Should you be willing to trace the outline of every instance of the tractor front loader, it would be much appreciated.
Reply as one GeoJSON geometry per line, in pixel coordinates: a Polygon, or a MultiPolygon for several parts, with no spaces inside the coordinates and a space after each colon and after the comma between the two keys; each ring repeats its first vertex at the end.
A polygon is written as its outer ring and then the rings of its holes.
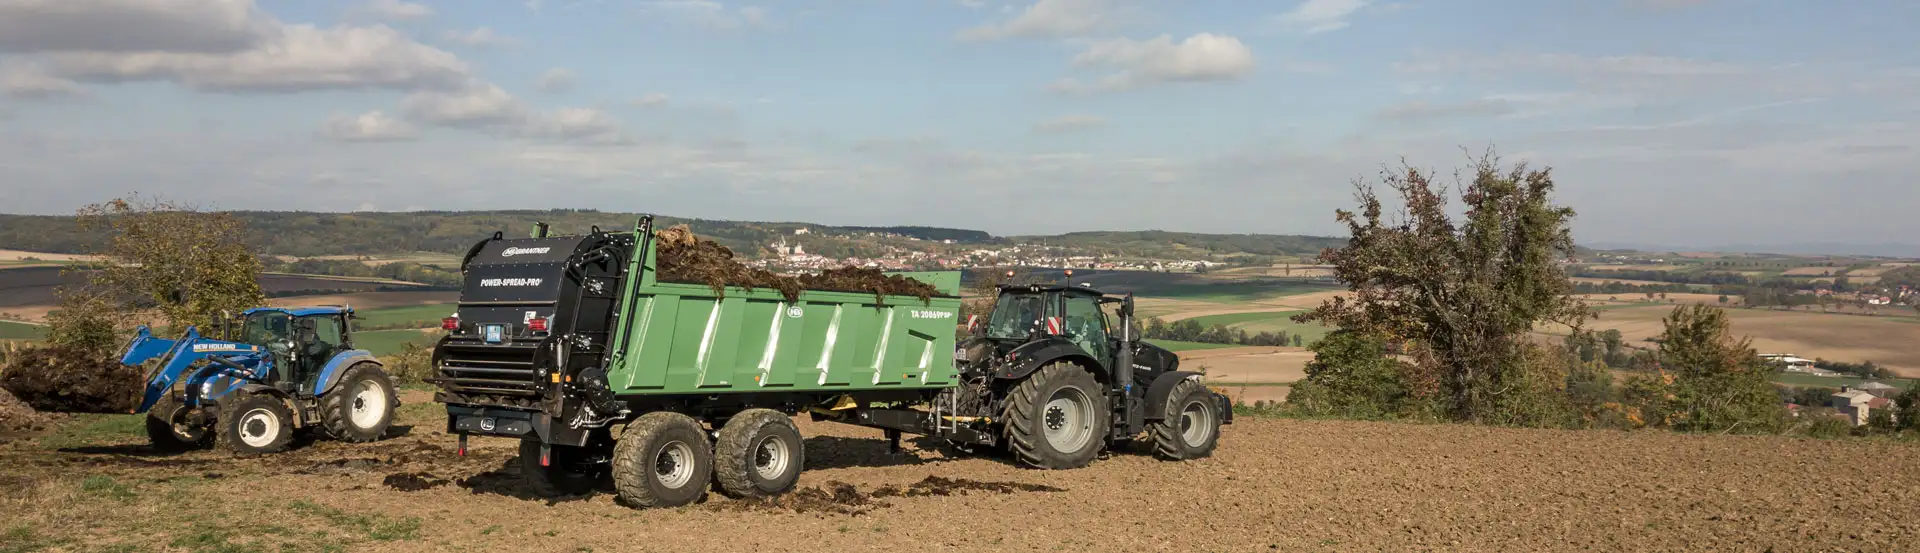
{"type": "Polygon", "coordinates": [[[147,413],[146,430],[155,448],[175,451],[221,445],[239,453],[256,454],[285,451],[298,431],[319,428],[333,438],[351,442],[371,442],[384,436],[399,402],[394,386],[382,366],[369,352],[352,348],[348,326],[352,309],[340,307],[253,309],[243,312],[238,321],[224,321],[218,338],[203,336],[197,327],[189,327],[181,338],[173,340],[156,337],[143,325],[124,349],[120,363],[137,366],[149,364],[143,398],[135,413],[147,413]]]}

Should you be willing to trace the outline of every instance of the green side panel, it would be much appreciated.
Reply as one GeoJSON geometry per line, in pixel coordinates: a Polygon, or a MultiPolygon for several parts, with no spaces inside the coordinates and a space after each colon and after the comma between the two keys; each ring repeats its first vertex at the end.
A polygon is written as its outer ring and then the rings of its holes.
{"type": "Polygon", "coordinates": [[[961,271],[938,271],[936,272],[889,272],[884,274],[893,275],[898,275],[917,280],[931,285],[943,295],[952,296],[957,296],[961,295],[962,275],[961,271]]]}
{"type": "Polygon", "coordinates": [[[610,369],[609,382],[617,394],[734,393],[764,391],[826,391],[948,387],[958,379],[952,360],[960,300],[937,297],[925,302],[913,297],[887,297],[883,306],[872,295],[834,292],[802,292],[797,303],[788,303],[777,291],[728,289],[723,300],[702,284],[646,283],[632,288],[625,322],[624,350],[610,369]]]}

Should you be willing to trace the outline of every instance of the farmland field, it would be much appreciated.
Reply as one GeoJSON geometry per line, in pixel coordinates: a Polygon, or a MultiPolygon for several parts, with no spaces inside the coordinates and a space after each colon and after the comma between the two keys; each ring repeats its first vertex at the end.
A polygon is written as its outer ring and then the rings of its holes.
{"type": "MultiPolygon", "coordinates": [[[[57,302],[54,292],[60,285],[81,283],[85,276],[73,274],[62,274],[63,269],[59,267],[28,267],[24,268],[0,268],[0,311],[16,314],[35,321],[44,316],[45,311],[57,302]]],[[[262,290],[269,294],[316,290],[369,292],[385,288],[419,286],[415,284],[389,280],[268,273],[259,278],[262,290]]],[[[284,302],[291,298],[275,298],[274,301],[284,302]]]]}
{"type": "Polygon", "coordinates": [[[807,453],[799,487],[822,499],[762,505],[711,494],[705,502],[679,509],[635,510],[615,504],[607,485],[583,498],[538,497],[517,473],[515,441],[477,438],[464,458],[444,430],[444,413],[422,392],[404,392],[397,422],[405,435],[361,446],[322,439],[279,455],[245,458],[214,450],[162,456],[146,450],[136,415],[79,416],[46,437],[0,444],[9,517],[1,541],[9,550],[152,551],[791,551],[830,548],[842,551],[1328,551],[1472,551],[1909,550],[1920,538],[1907,507],[1920,501],[1920,446],[1899,442],[1637,432],[1535,430],[1461,425],[1239,418],[1225,428],[1213,457],[1182,463],[1157,461],[1137,446],[1074,471],[1028,471],[991,456],[958,454],[927,440],[906,440],[903,454],[888,455],[881,431],[799,419],[807,453]],[[907,491],[932,477],[958,482],[946,492],[870,497],[883,486],[907,491]],[[982,513],[1046,513],[1014,524],[980,524],[982,513]],[[181,498],[219,498],[181,509],[181,498]],[[1186,524],[1167,524],[1166,512],[1178,512],[1186,524]]]}
{"type": "Polygon", "coordinates": [[[405,343],[414,343],[430,349],[438,338],[438,333],[407,329],[409,330],[391,330],[355,332],[352,336],[355,348],[367,350],[376,356],[385,356],[397,354],[403,351],[405,343]]]}
{"type": "Polygon", "coordinates": [[[1238,347],[1230,344],[1219,344],[1170,340],[1153,339],[1145,341],[1173,352],[1182,352],[1198,350],[1229,348],[1238,347]]]}
{"type": "MultiPolygon", "coordinates": [[[[1842,386],[1857,386],[1870,380],[1851,377],[1827,377],[1796,373],[1783,373],[1772,378],[1775,382],[1792,386],[1811,387],[1838,388],[1842,386]]],[[[1910,379],[1871,379],[1875,381],[1902,388],[1910,388],[1914,385],[1914,381],[1910,379]]]]}
{"type": "Polygon", "coordinates": [[[450,316],[454,310],[454,306],[450,304],[426,304],[400,307],[392,307],[362,310],[356,310],[356,325],[367,328],[388,327],[399,325],[409,325],[413,328],[437,327],[443,318],[450,316]]]}
{"type": "MultiPolygon", "coordinates": [[[[1920,349],[1912,346],[1920,341],[1920,325],[1904,317],[1877,317],[1793,311],[1779,311],[1741,308],[1727,310],[1736,335],[1752,336],[1754,346],[1762,353],[1788,353],[1807,358],[1821,358],[1851,362],[1874,361],[1908,377],[1920,377],[1920,349]]],[[[1652,346],[1645,340],[1662,332],[1662,321],[1674,308],[1671,304],[1602,310],[1598,320],[1589,322],[1589,327],[1598,330],[1619,329],[1628,343],[1637,347],[1652,346]]]]}
{"type": "Polygon", "coordinates": [[[12,321],[0,321],[0,340],[36,340],[45,338],[47,328],[45,326],[28,324],[12,321]]]}

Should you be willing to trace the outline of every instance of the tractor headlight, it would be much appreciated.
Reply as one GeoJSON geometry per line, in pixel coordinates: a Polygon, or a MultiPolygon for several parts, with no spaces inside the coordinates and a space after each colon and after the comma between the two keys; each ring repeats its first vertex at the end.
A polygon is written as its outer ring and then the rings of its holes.
{"type": "Polygon", "coordinates": [[[213,381],[205,381],[200,387],[200,397],[205,398],[211,397],[213,393],[213,381]]]}

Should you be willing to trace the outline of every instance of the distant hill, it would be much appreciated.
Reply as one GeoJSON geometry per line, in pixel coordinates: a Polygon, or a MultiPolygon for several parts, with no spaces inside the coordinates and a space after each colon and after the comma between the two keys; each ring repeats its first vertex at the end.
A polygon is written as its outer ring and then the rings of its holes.
{"type": "MultiPolygon", "coordinates": [[[[804,246],[808,252],[833,257],[876,255],[888,246],[914,245],[911,240],[942,242],[950,240],[963,247],[1034,243],[1108,253],[1169,258],[1198,258],[1212,255],[1313,256],[1323,249],[1344,244],[1344,239],[1306,236],[1247,234],[1209,234],[1157,231],[1117,232],[1078,232],[1061,235],[997,237],[985,231],[921,226],[838,226],[796,222],[756,222],[660,217],[655,220],[660,227],[687,222],[697,234],[717,241],[746,256],[759,256],[767,245],[782,240],[804,246]],[[794,234],[804,227],[809,233],[794,234]]],[[[458,254],[496,230],[523,237],[538,222],[548,222],[557,233],[583,232],[595,224],[604,229],[629,229],[639,214],[578,210],[352,212],[232,211],[248,225],[256,248],[264,254],[302,257],[405,254],[423,252],[458,254]]],[[[80,253],[99,236],[79,233],[72,216],[0,215],[0,248],[56,253],[80,253]]]]}

